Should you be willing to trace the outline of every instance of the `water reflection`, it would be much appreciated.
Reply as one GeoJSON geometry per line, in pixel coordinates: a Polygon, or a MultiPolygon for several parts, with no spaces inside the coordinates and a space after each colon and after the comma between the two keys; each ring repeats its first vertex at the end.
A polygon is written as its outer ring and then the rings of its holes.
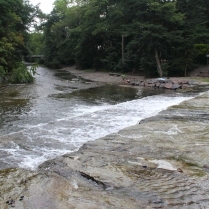
{"type": "MultiPolygon", "coordinates": [[[[141,98],[148,96],[156,95],[160,94],[165,93],[165,90],[161,89],[148,89],[128,87],[113,85],[103,85],[105,86],[101,86],[92,88],[84,89],[77,91],[73,91],[68,93],[66,90],[70,90],[67,88],[57,88],[64,90],[65,92],[57,94],[50,95],[51,97],[61,99],[68,99],[77,98],[77,100],[80,100],[84,102],[98,104],[102,103],[115,104],[122,102],[128,101],[141,98]]],[[[171,96],[174,93],[170,92],[171,96]]]]}
{"type": "Polygon", "coordinates": [[[23,87],[24,89],[24,86],[22,85],[4,85],[0,86],[0,99],[1,97],[0,104],[0,128],[5,125],[8,128],[12,126],[11,122],[19,120],[21,119],[21,115],[30,110],[29,109],[28,103],[29,105],[29,99],[23,98],[21,96],[20,92],[23,87]]]}

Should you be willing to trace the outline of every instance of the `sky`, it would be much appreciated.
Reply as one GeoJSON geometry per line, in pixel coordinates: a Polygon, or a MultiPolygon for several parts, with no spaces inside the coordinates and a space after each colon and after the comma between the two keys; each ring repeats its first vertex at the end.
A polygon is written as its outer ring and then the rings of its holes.
{"type": "Polygon", "coordinates": [[[30,0],[30,2],[34,5],[38,5],[36,4],[40,3],[40,8],[43,12],[48,14],[49,13],[51,12],[53,8],[53,4],[55,0],[30,0]]]}

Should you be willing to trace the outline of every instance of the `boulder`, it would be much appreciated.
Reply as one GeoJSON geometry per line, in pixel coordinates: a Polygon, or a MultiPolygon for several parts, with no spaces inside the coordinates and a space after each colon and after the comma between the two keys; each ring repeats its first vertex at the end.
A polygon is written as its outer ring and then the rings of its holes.
{"type": "Polygon", "coordinates": [[[147,87],[154,87],[155,84],[151,83],[152,84],[148,84],[147,87]]]}
{"type": "Polygon", "coordinates": [[[144,83],[145,88],[146,87],[147,87],[149,83],[146,81],[144,83]]]}
{"type": "Polygon", "coordinates": [[[145,86],[145,82],[144,81],[140,83],[140,86],[145,86]]]}
{"type": "Polygon", "coordinates": [[[181,88],[181,85],[177,84],[173,84],[172,87],[173,91],[174,90],[181,88]]]}
{"type": "Polygon", "coordinates": [[[159,88],[160,86],[160,82],[158,82],[154,85],[159,88]]]}
{"type": "Polygon", "coordinates": [[[205,164],[203,167],[203,168],[208,169],[209,169],[209,165],[205,164]]]}
{"type": "Polygon", "coordinates": [[[159,87],[160,88],[164,88],[164,85],[166,84],[162,83],[161,83],[159,87]]]}
{"type": "Polygon", "coordinates": [[[174,84],[179,84],[179,82],[175,80],[171,82],[174,84]]]}
{"type": "Polygon", "coordinates": [[[173,85],[172,83],[166,83],[164,86],[164,88],[169,89],[171,89],[173,85]]]}
{"type": "Polygon", "coordinates": [[[139,86],[141,83],[142,82],[135,82],[135,86],[139,86]]]}
{"type": "Polygon", "coordinates": [[[169,80],[166,78],[158,78],[157,77],[156,82],[165,83],[169,80]]]}
{"type": "Polygon", "coordinates": [[[134,82],[129,83],[133,86],[135,86],[137,84],[134,82]]]}
{"type": "Polygon", "coordinates": [[[188,84],[184,84],[183,83],[182,88],[190,88],[192,86],[188,84]]]}
{"type": "Polygon", "coordinates": [[[77,78],[73,78],[72,81],[79,81],[79,79],[77,78]]]}
{"type": "Polygon", "coordinates": [[[195,81],[189,80],[188,83],[190,85],[194,85],[195,81]]]}
{"type": "Polygon", "coordinates": [[[148,84],[152,84],[156,82],[157,81],[152,80],[148,80],[148,84]]]}
{"type": "Polygon", "coordinates": [[[181,80],[181,84],[188,84],[188,81],[187,80],[183,80],[182,82],[181,80]]]}

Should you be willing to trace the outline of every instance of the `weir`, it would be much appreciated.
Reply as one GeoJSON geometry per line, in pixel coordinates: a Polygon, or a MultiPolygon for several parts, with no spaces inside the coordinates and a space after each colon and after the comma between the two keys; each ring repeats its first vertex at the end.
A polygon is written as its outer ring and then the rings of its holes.
{"type": "Polygon", "coordinates": [[[179,105],[171,107],[154,117],[143,120],[140,124],[127,128],[98,140],[86,143],[79,151],[56,158],[40,165],[38,171],[34,172],[20,169],[7,169],[0,172],[1,177],[0,184],[1,194],[3,198],[0,202],[2,206],[6,207],[6,200],[12,197],[16,202],[16,208],[36,208],[44,205],[44,208],[64,208],[103,208],[154,208],[158,207],[165,208],[207,208],[209,204],[208,194],[209,190],[209,181],[208,167],[209,139],[208,110],[209,92],[206,92],[193,99],[184,102],[179,105]],[[19,201],[20,195],[26,197],[21,201],[19,201]],[[162,164],[171,165],[172,169],[168,166],[163,166],[162,164]]]}
{"type": "MultiPolygon", "coordinates": [[[[42,163],[34,172],[22,168],[4,169],[0,171],[0,186],[1,194],[0,205],[5,209],[11,202],[15,201],[15,208],[88,208],[112,208],[129,208],[133,209],[144,208],[207,208],[209,204],[208,196],[209,188],[209,177],[208,173],[209,161],[209,127],[208,123],[209,90],[194,98],[189,94],[188,100],[176,103],[172,106],[160,112],[150,115],[134,125],[112,133],[100,139],[86,142],[79,150],[55,158],[42,163]]],[[[30,131],[24,137],[8,134],[1,146],[2,151],[5,144],[10,151],[16,149],[14,142],[26,150],[33,151],[34,145],[30,147],[29,139],[38,136],[36,141],[42,151],[46,148],[42,137],[37,135],[41,127],[39,122],[45,120],[47,129],[57,127],[60,121],[62,125],[66,124],[66,129],[58,129],[58,134],[63,134],[73,124],[65,122],[70,115],[64,115],[67,111],[72,113],[66,104],[71,94],[66,93],[69,82],[55,90],[54,87],[64,82],[54,79],[50,72],[43,70],[39,79],[32,92],[41,93],[41,97],[35,99],[32,107],[30,97],[23,103],[25,110],[30,110],[30,118],[23,114],[21,118],[28,122],[39,113],[43,117],[38,121],[39,126],[26,126],[30,131]],[[45,111],[43,104],[49,108],[47,101],[51,101],[51,109],[54,121],[48,120],[51,116],[38,111],[45,111]],[[43,85],[41,78],[47,73],[52,82],[45,82],[44,92],[39,87],[43,85]],[[61,106],[64,110],[63,115],[65,120],[55,113],[61,106]],[[29,136],[27,144],[19,142],[29,136]],[[6,143],[12,139],[13,143],[6,143]]],[[[135,115],[140,100],[130,100],[121,110],[126,107],[123,114],[131,107],[135,115]]],[[[90,120],[90,115],[94,118],[102,115],[100,111],[92,111],[88,103],[89,114],[86,119],[90,120]]],[[[155,100],[154,107],[159,107],[163,104],[157,101],[158,96],[154,96],[155,100]]],[[[84,99],[84,91],[73,95],[84,99]]],[[[112,109],[112,104],[107,107],[101,106],[96,108],[112,109]]],[[[21,89],[28,93],[30,89],[20,86],[21,89]]],[[[51,136],[47,138],[47,148],[50,144],[51,136]]],[[[67,139],[58,144],[55,140],[59,148],[67,139]]],[[[99,101],[91,95],[91,101],[99,101]]],[[[174,98],[161,97],[166,101],[174,98]]],[[[41,135],[48,134],[45,128],[41,135]]],[[[87,132],[78,138],[86,137],[87,132]]],[[[149,108],[143,112],[150,113],[149,108]]],[[[76,80],[73,85],[79,85],[76,80]]],[[[6,156],[6,152],[1,152],[6,156]]],[[[98,88],[100,93],[102,89],[98,88]]],[[[18,94],[14,96],[19,98],[18,94]]],[[[79,123],[81,125],[82,117],[79,123]]],[[[121,115],[121,111],[117,115],[121,115]]]]}

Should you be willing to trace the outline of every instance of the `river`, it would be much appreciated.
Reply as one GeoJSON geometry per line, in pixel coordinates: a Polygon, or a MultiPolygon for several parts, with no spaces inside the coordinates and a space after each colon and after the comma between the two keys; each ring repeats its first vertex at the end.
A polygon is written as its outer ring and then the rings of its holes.
{"type": "Polygon", "coordinates": [[[37,168],[43,162],[61,155],[78,150],[85,142],[97,139],[111,133],[115,133],[122,129],[138,123],[143,119],[156,115],[170,106],[178,104],[197,95],[197,92],[184,93],[179,91],[177,92],[165,92],[162,90],[148,90],[107,85],[103,85],[76,77],[69,73],[63,70],[52,70],[42,67],[38,67],[35,83],[26,85],[0,85],[0,169],[11,167],[18,167],[33,170],[37,168]]]}

